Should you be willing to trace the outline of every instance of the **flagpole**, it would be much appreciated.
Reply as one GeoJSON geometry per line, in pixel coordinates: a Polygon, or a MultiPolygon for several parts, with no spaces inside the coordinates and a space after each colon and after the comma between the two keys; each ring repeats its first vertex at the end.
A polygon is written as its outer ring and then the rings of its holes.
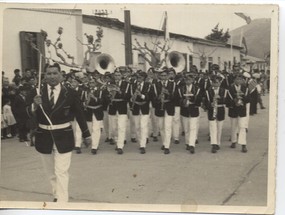
{"type": "MultiPolygon", "coordinates": [[[[230,56],[231,56],[230,62],[232,62],[233,56],[233,35],[231,35],[230,40],[231,45],[230,43],[231,48],[230,51],[231,52],[230,56]]],[[[233,15],[231,12],[231,23],[230,21],[231,28],[231,32],[233,29],[233,15]]],[[[229,68],[230,70],[232,69],[230,68],[229,68]]]]}

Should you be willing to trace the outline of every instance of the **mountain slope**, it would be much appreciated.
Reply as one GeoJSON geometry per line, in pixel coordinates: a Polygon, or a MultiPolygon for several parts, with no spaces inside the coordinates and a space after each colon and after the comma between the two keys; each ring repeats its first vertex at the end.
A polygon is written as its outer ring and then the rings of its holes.
{"type": "Polygon", "coordinates": [[[270,44],[271,24],[271,20],[267,18],[263,18],[261,19],[257,19],[253,20],[250,24],[242,26],[230,32],[232,36],[234,46],[235,45],[240,45],[240,42],[242,31],[245,38],[248,49],[248,55],[256,57],[261,58],[263,59],[265,54],[267,54],[270,50],[270,44]]]}

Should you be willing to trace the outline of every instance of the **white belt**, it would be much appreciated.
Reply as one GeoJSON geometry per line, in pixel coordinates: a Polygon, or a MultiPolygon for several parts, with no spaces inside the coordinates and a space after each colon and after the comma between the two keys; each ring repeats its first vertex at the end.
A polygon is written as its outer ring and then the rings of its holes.
{"type": "Polygon", "coordinates": [[[63,129],[68,127],[71,126],[70,122],[61,124],[53,125],[47,125],[39,124],[39,127],[46,130],[52,130],[63,129]]]}
{"type": "Polygon", "coordinates": [[[86,107],[92,109],[97,109],[101,107],[102,107],[102,105],[92,106],[87,105],[86,107]]]}

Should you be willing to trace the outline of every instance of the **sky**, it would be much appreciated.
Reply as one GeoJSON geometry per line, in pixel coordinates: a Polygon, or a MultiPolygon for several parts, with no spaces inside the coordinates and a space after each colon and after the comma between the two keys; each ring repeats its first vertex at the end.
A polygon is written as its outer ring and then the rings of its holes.
{"type": "Polygon", "coordinates": [[[93,5],[84,9],[82,13],[91,15],[96,10],[108,10],[110,13],[108,17],[113,18],[117,18],[122,21],[124,20],[124,10],[130,10],[131,16],[131,23],[135,25],[157,29],[161,29],[163,21],[163,17],[164,11],[167,11],[168,17],[168,25],[169,31],[190,36],[203,38],[210,33],[212,28],[219,23],[219,27],[224,29],[225,32],[227,29],[231,30],[246,24],[246,22],[241,18],[234,14],[234,12],[242,12],[251,17],[251,19],[264,18],[271,18],[271,10],[269,6],[237,5],[192,5],[188,4],[174,5],[175,4],[169,5],[164,4],[158,5],[148,5],[150,4],[138,5],[130,4],[128,5],[118,4],[116,5],[93,5]]]}

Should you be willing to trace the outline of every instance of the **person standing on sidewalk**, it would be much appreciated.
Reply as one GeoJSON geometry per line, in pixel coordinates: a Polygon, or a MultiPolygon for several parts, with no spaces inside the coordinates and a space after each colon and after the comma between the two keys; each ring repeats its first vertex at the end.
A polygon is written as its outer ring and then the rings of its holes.
{"type": "Polygon", "coordinates": [[[40,95],[35,96],[33,104],[26,109],[30,117],[34,115],[37,117],[38,125],[35,136],[35,148],[40,153],[42,160],[45,169],[51,184],[54,198],[53,202],[68,202],[69,198],[68,186],[69,180],[69,167],[70,167],[72,151],[75,145],[74,140],[73,130],[71,126],[71,122],[75,116],[82,132],[82,136],[87,144],[91,145],[91,138],[84,115],[83,107],[77,94],[74,90],[67,88],[60,83],[62,79],[59,64],[55,64],[47,67],[45,77],[47,84],[43,86],[40,95]]]}

